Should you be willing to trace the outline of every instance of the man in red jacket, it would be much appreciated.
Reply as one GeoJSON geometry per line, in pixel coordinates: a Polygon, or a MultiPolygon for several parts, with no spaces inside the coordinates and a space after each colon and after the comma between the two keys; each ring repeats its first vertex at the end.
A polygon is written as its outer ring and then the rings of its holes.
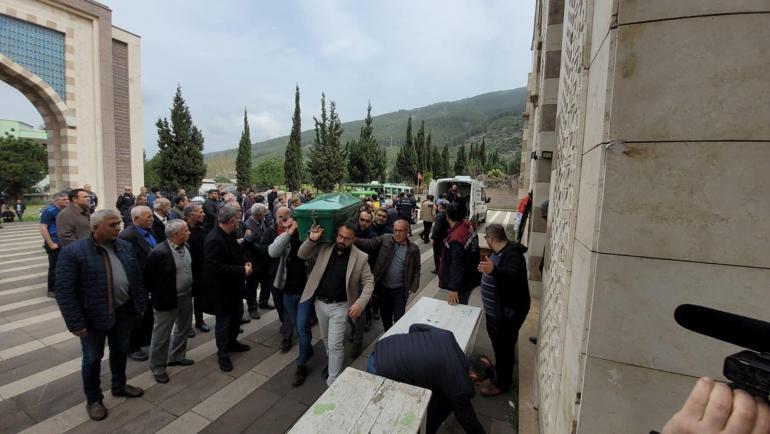
{"type": "Polygon", "coordinates": [[[465,257],[465,246],[471,236],[476,236],[469,222],[464,219],[464,205],[454,202],[447,207],[446,218],[450,227],[444,240],[441,255],[439,275],[439,288],[449,291],[448,300],[449,304],[467,304],[472,290],[476,285],[473,278],[466,271],[467,262],[474,259],[465,257]]]}

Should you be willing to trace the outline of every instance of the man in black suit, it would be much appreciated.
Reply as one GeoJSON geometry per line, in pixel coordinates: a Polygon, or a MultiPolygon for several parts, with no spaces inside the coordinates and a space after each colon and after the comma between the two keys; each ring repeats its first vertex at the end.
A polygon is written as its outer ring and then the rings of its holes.
{"type": "Polygon", "coordinates": [[[166,240],[165,230],[165,226],[168,221],[168,216],[171,209],[171,202],[165,198],[159,198],[154,201],[153,208],[153,219],[151,231],[156,239],[159,243],[166,240]]]}
{"type": "MultiPolygon", "coordinates": [[[[152,234],[153,214],[148,206],[135,206],[131,211],[131,216],[133,223],[122,230],[119,237],[133,245],[139,269],[143,272],[148,255],[158,243],[157,238],[152,234]]],[[[143,316],[136,322],[132,331],[129,345],[128,356],[133,361],[144,361],[148,359],[148,355],[141,348],[150,344],[153,324],[153,316],[152,309],[146,309],[143,316]]]]}
{"type": "MultiPolygon", "coordinates": [[[[190,233],[188,241],[188,245],[192,261],[193,283],[193,287],[192,291],[194,310],[195,326],[199,331],[206,333],[210,331],[210,327],[204,322],[202,305],[203,306],[202,298],[204,255],[203,252],[205,239],[207,235],[203,227],[203,221],[205,216],[201,205],[194,203],[186,205],[184,212],[185,221],[187,222],[190,233]]],[[[194,337],[195,333],[192,329],[188,337],[194,337]]]]}
{"type": "Polygon", "coordinates": [[[252,266],[250,262],[244,261],[241,247],[233,234],[238,227],[240,210],[226,204],[218,211],[217,224],[208,235],[204,244],[204,312],[216,315],[215,335],[220,369],[225,372],[232,371],[233,367],[229,352],[241,352],[248,351],[250,347],[236,340],[243,311],[242,295],[245,279],[252,274],[252,266]]]}
{"type": "Polygon", "coordinates": [[[203,204],[203,210],[205,215],[203,227],[207,234],[216,226],[217,222],[218,200],[218,190],[214,189],[210,189],[207,194],[208,194],[207,198],[203,204]]]}

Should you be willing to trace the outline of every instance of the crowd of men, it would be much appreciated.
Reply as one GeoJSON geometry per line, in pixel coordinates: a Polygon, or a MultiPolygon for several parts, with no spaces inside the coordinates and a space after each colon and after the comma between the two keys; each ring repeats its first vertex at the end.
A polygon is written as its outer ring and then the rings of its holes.
{"type": "Polygon", "coordinates": [[[480,284],[489,337],[492,341],[497,368],[484,356],[466,357],[451,336],[426,326],[382,340],[369,360],[369,371],[434,391],[429,408],[429,432],[433,432],[451,411],[469,432],[482,432],[469,398],[475,394],[472,381],[486,381],[481,393],[490,397],[510,390],[517,333],[530,307],[522,245],[509,241],[501,225],[488,224],[485,237],[493,253],[488,257],[472,259],[467,246],[478,235],[465,217],[464,202],[429,196],[419,205],[411,193],[387,199],[364,198],[355,220],[341,225],[329,242],[322,242],[324,229],[314,225],[302,242],[292,209],[313,198],[306,190],[289,196],[279,194],[275,187],[265,195],[250,190],[227,193],[221,189],[210,189],[202,204],[191,202],[183,189],[167,198],[156,189],[143,188],[136,197],[129,186],[118,197],[114,208],[97,210],[98,199],[88,186],[54,194],[53,203],[41,212],[40,230],[49,259],[48,295],[56,298],[69,331],[81,338],[83,353],[82,375],[89,416],[96,421],[107,417],[100,385],[100,365],[106,340],[110,347],[111,391],[114,396],[137,397],[144,391],[126,383],[126,360],[147,361],[157,383],[169,383],[168,366],[189,366],[195,362],[186,356],[187,338],[212,331],[203,314],[215,316],[214,330],[219,368],[226,373],[234,369],[231,353],[249,351],[250,346],[238,340],[242,324],[261,318],[264,311],[275,309],[281,325],[280,351],[289,351],[296,341],[299,347],[293,386],[300,386],[307,378],[313,353],[311,326],[317,322],[327,358],[321,373],[330,387],[342,371],[346,338],[352,342],[351,357],[361,355],[364,335],[378,318],[386,331],[404,315],[409,295],[420,289],[421,251],[410,237],[418,207],[424,226],[420,237],[425,244],[433,241],[434,263],[440,289],[447,289],[449,304],[467,303],[472,290],[480,284]],[[437,364],[444,365],[446,375],[426,374],[437,364]],[[446,360],[451,352],[463,356],[446,360]]]}

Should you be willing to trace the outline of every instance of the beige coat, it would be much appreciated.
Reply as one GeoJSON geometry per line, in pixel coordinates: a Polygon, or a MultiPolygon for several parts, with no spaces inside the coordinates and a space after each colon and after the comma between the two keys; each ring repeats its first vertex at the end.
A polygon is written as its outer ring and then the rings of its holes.
{"type": "MultiPolygon", "coordinates": [[[[374,289],[374,280],[368,264],[368,255],[352,245],[346,272],[346,291],[349,305],[357,304],[363,309],[368,303],[374,289]],[[363,288],[360,297],[357,292],[360,284],[363,288]]],[[[297,255],[300,259],[307,260],[315,259],[315,264],[310,274],[301,298],[300,302],[307,301],[314,296],[328,264],[329,258],[334,250],[334,244],[320,243],[306,239],[298,249],[297,255]]]]}

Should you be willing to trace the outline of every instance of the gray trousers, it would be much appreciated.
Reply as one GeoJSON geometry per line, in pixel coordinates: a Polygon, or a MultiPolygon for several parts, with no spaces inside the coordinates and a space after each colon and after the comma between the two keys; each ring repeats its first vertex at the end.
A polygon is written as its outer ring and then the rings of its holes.
{"type": "Polygon", "coordinates": [[[328,357],[328,373],[327,386],[331,386],[340,374],[342,369],[344,354],[344,340],[349,307],[347,302],[332,303],[328,304],[316,299],[315,304],[316,314],[318,318],[319,327],[324,344],[328,357]]]}
{"type": "Polygon", "coordinates": [[[179,361],[185,358],[186,354],[188,333],[192,327],[191,323],[193,310],[191,293],[177,298],[177,309],[165,311],[154,311],[154,322],[151,340],[149,361],[151,371],[155,376],[166,372],[167,361],[179,361]]]}

